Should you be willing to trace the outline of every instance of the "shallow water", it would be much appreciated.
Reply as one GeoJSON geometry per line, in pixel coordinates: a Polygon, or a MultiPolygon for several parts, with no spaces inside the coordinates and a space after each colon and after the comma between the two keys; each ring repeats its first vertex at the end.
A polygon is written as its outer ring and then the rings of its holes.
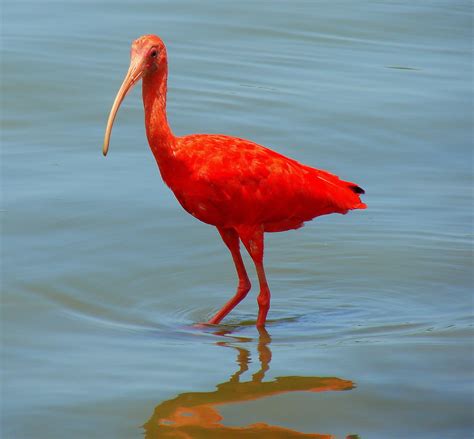
{"type": "Polygon", "coordinates": [[[2,438],[67,438],[212,437],[299,437],[308,432],[326,437],[397,438],[469,437],[473,429],[472,260],[472,8],[468,1],[388,2],[155,2],[29,1],[4,4],[2,87],[3,261],[2,292],[2,438]],[[256,331],[256,288],[219,327],[196,327],[208,318],[234,293],[235,277],[231,259],[214,229],[186,215],[162,182],[146,143],[139,87],[127,97],[117,119],[107,160],[100,151],[108,111],[127,68],[130,41],[144,33],[157,33],[167,42],[169,57],[169,118],[175,133],[220,132],[251,139],[314,166],[329,170],[366,188],[368,210],[320,218],[298,231],[267,235],[266,265],[272,291],[272,306],[266,331],[256,331]]]}

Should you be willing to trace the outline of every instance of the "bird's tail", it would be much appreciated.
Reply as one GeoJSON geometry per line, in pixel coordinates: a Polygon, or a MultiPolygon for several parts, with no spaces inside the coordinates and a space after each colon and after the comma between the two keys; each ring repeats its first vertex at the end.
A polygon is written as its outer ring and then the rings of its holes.
{"type": "Polygon", "coordinates": [[[357,203],[351,208],[354,209],[366,209],[367,205],[360,200],[360,195],[361,195],[365,194],[365,190],[359,186],[353,183],[348,183],[347,187],[355,194],[356,194],[358,203],[357,203]]]}
{"type": "Polygon", "coordinates": [[[324,182],[324,189],[328,197],[331,201],[334,207],[337,207],[337,211],[341,213],[347,213],[347,211],[357,209],[366,209],[367,205],[360,199],[360,195],[365,194],[365,190],[353,182],[344,181],[337,176],[327,171],[319,170],[313,170],[316,171],[316,176],[320,182],[324,182]]]}

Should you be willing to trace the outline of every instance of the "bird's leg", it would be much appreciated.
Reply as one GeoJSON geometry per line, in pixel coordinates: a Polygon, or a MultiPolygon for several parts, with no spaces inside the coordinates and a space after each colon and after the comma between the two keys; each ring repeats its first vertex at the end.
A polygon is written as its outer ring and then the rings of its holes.
{"type": "Polygon", "coordinates": [[[257,298],[257,300],[259,307],[259,311],[256,325],[260,327],[265,325],[266,318],[270,305],[270,292],[266,278],[263,263],[264,245],[263,228],[257,228],[259,229],[245,230],[239,230],[239,235],[253,260],[255,265],[260,286],[260,292],[257,298]]]}
{"type": "Polygon", "coordinates": [[[234,229],[229,229],[217,228],[224,242],[229,249],[231,253],[236,269],[239,280],[237,291],[234,297],[225,304],[223,308],[214,315],[214,317],[209,320],[208,324],[218,324],[238,303],[244,299],[250,290],[251,286],[240,252],[239,237],[237,233],[234,229]]]}

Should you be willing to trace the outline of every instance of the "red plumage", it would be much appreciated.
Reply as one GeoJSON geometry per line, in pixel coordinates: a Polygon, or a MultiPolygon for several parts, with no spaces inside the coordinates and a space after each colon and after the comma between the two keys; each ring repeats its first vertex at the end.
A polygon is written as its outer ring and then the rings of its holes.
{"type": "Polygon", "coordinates": [[[163,172],[163,178],[185,210],[202,221],[219,227],[230,228],[242,225],[253,226],[263,225],[264,231],[273,232],[298,228],[315,217],[331,213],[347,213],[347,210],[365,208],[358,195],[354,190],[355,184],[341,180],[335,175],[309,167],[252,142],[242,139],[220,135],[191,135],[175,139],[175,160],[173,164],[172,172],[163,172]]]}
{"type": "Polygon", "coordinates": [[[365,192],[354,183],[341,180],[334,174],[307,166],[248,140],[223,135],[207,134],[197,134],[180,137],[173,136],[166,117],[167,59],[165,44],[157,36],[149,35],[138,39],[132,45],[130,69],[118,93],[110,114],[104,142],[104,156],[107,152],[112,125],[119,106],[127,92],[139,79],[143,78],[143,96],[147,137],[165,183],[169,186],[184,209],[199,220],[217,227],[225,243],[231,252],[239,278],[239,284],[236,295],[209,322],[218,324],[229,311],[245,297],[251,286],[239,251],[239,239],[243,242],[255,263],[260,284],[258,325],[264,325],[269,307],[270,293],[266,280],[263,265],[263,233],[296,229],[315,217],[332,213],[346,214],[349,210],[367,208],[358,196],[365,192]]]}

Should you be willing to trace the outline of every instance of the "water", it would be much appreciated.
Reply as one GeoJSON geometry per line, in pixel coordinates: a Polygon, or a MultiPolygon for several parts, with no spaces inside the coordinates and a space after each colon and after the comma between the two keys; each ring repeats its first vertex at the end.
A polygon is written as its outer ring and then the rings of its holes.
{"type": "Polygon", "coordinates": [[[3,7],[2,138],[3,225],[2,328],[2,438],[103,438],[212,437],[302,437],[302,433],[367,438],[469,438],[473,429],[472,260],[472,9],[469,1],[285,2],[137,2],[47,1],[7,1],[3,7]],[[218,132],[249,138],[313,166],[327,169],[366,188],[368,210],[323,217],[297,231],[267,235],[266,265],[273,296],[267,331],[256,331],[255,275],[253,292],[219,327],[194,327],[211,316],[234,292],[235,276],[230,257],[214,229],[186,215],[162,182],[146,142],[139,87],[127,97],[116,121],[108,159],[101,157],[101,142],[110,105],[127,69],[130,41],[145,33],[157,33],[167,42],[170,61],[169,119],[175,133],[218,132]]]}

